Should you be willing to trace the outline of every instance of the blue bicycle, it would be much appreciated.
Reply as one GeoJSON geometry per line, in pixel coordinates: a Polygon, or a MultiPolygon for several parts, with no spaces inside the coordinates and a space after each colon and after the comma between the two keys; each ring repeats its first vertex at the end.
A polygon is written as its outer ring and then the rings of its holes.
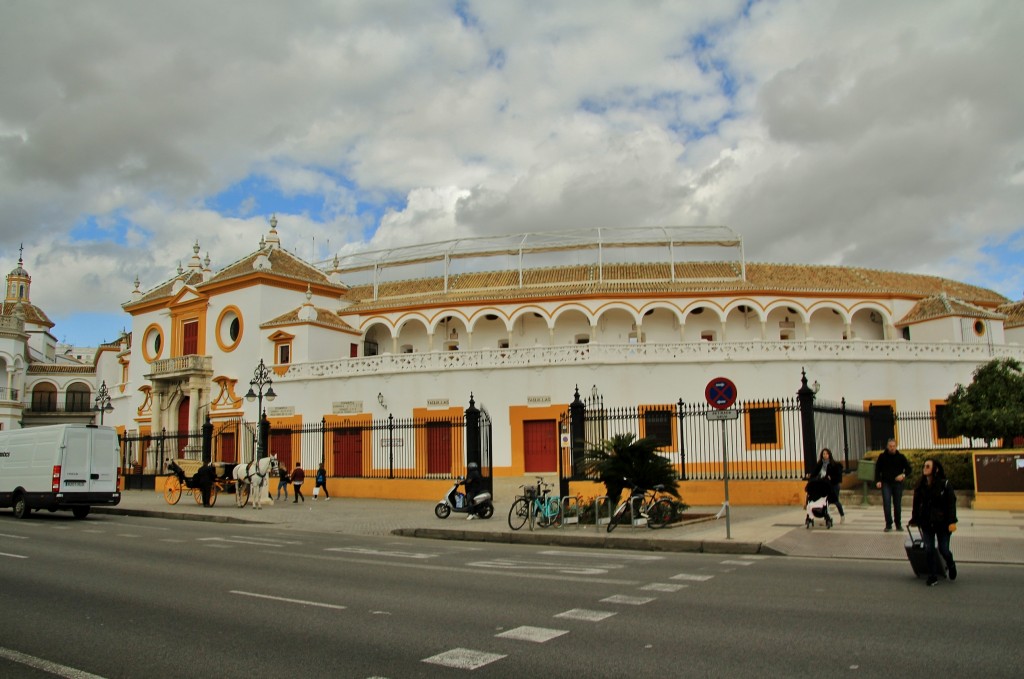
{"type": "Polygon", "coordinates": [[[559,526],[562,522],[562,508],[559,496],[549,496],[550,490],[550,484],[544,483],[542,478],[538,477],[536,485],[522,485],[523,493],[515,499],[510,509],[508,517],[508,524],[512,530],[519,530],[529,521],[532,529],[535,525],[544,528],[551,526],[559,526]]]}

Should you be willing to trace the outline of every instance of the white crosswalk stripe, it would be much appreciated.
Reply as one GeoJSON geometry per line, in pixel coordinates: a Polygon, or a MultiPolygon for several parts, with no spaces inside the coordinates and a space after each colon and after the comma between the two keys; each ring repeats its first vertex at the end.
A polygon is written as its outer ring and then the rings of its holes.
{"type": "Polygon", "coordinates": [[[496,637],[503,638],[541,643],[548,641],[568,633],[568,630],[562,630],[529,626],[521,626],[495,635],[496,637]]]}
{"type": "Polygon", "coordinates": [[[473,670],[506,657],[505,655],[485,652],[462,648],[456,648],[425,659],[421,662],[459,669],[473,670]]]}
{"type": "Polygon", "coordinates": [[[617,614],[614,612],[589,610],[587,609],[572,609],[555,615],[552,617],[578,620],[592,622],[599,622],[617,614]]]}

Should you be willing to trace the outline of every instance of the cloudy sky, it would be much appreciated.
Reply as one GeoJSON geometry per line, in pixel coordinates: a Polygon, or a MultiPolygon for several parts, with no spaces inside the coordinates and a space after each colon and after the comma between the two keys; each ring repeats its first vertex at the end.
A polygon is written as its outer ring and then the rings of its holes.
{"type": "Polygon", "coordinates": [[[558,1],[160,0],[0,0],[0,268],[13,269],[23,242],[34,302],[51,315],[58,339],[85,346],[114,338],[129,322],[121,310],[138,275],[144,290],[171,277],[197,241],[216,269],[255,249],[275,212],[284,246],[308,258],[325,259],[340,249],[414,244],[458,237],[606,226],[727,225],[742,236],[749,261],[842,264],[935,274],[987,286],[1016,301],[1024,295],[1024,2],[971,0],[558,1]]]}

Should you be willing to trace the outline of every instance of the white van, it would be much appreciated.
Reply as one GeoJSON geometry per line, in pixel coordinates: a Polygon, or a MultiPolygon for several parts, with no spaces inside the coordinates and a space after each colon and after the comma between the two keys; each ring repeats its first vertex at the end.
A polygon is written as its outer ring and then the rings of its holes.
{"type": "Polygon", "coordinates": [[[109,427],[79,424],[61,424],[39,427],[0,431],[0,508],[12,507],[17,518],[27,518],[32,509],[71,510],[76,518],[86,518],[92,505],[117,505],[121,498],[118,442],[115,430],[109,427]]]}

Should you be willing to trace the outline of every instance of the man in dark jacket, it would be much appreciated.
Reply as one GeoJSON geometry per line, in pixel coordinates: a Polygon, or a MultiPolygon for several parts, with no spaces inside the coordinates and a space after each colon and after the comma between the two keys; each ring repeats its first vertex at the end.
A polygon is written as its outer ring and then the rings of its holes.
{"type": "Polygon", "coordinates": [[[902,505],[903,483],[906,477],[912,470],[908,460],[898,451],[895,439],[890,438],[885,449],[876,461],[875,474],[876,488],[882,489],[883,508],[885,520],[885,531],[892,531],[894,520],[896,529],[902,531],[901,514],[902,505]]]}
{"type": "Polygon", "coordinates": [[[207,462],[200,468],[196,474],[196,479],[200,488],[204,507],[210,507],[212,488],[217,478],[216,469],[212,463],[207,462]]]}

